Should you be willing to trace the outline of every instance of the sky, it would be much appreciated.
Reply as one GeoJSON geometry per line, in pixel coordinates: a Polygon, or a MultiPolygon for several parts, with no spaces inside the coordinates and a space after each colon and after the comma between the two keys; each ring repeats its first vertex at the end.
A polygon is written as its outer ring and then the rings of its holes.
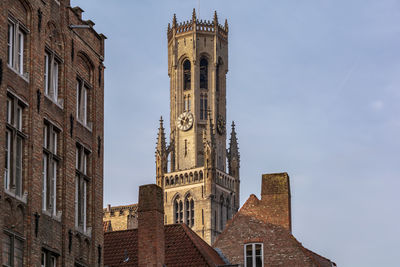
{"type": "Polygon", "coordinates": [[[253,193],[260,197],[261,174],[287,171],[291,180],[293,234],[306,247],[334,261],[340,266],[399,266],[400,172],[400,0],[243,0],[71,0],[71,6],[79,6],[85,10],[83,17],[94,21],[96,31],[106,34],[105,81],[105,125],[104,204],[121,205],[137,202],[138,186],[155,182],[155,147],[160,115],[169,126],[169,78],[167,72],[167,26],[175,12],[179,21],[190,20],[193,7],[201,19],[212,20],[214,9],[222,23],[227,17],[229,25],[229,71],[227,75],[227,122],[235,121],[241,156],[241,204],[253,193]]]}

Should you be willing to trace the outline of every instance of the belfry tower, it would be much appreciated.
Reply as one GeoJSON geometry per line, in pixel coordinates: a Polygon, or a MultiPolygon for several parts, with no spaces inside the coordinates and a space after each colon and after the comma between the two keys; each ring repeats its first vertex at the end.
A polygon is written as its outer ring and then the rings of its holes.
{"type": "Polygon", "coordinates": [[[224,26],[219,24],[216,11],[212,22],[197,19],[193,9],[192,20],[178,24],[175,14],[167,32],[168,42],[168,74],[170,78],[170,145],[166,144],[163,122],[161,117],[156,150],[156,174],[157,184],[164,189],[165,224],[185,223],[207,242],[211,245],[218,234],[222,232],[227,221],[237,212],[239,205],[239,189],[240,181],[239,177],[240,159],[235,129],[233,122],[229,150],[226,149],[227,138],[226,127],[226,74],[228,70],[228,24],[226,19],[224,26]]]}

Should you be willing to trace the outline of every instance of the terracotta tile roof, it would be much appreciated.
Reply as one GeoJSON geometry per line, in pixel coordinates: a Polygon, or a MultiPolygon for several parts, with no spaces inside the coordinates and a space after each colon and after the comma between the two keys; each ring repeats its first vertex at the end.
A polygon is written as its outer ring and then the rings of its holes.
{"type": "Polygon", "coordinates": [[[137,229],[130,230],[108,232],[104,233],[104,265],[109,267],[120,266],[124,266],[128,267],[138,266],[137,249],[137,229]]]}
{"type": "MultiPolygon", "coordinates": [[[[187,226],[183,224],[165,225],[165,263],[168,267],[175,266],[183,267],[188,266],[196,267],[197,266],[213,266],[224,265],[225,263],[216,251],[212,248],[187,226]]],[[[105,266],[113,267],[116,266],[138,266],[137,229],[136,229],[122,231],[106,232],[104,235],[104,262],[105,266]],[[129,258],[125,263],[124,260],[128,258],[129,258]]]]}
{"type": "Polygon", "coordinates": [[[112,227],[111,222],[110,220],[106,221],[103,221],[103,232],[105,232],[112,231],[112,227]]]}

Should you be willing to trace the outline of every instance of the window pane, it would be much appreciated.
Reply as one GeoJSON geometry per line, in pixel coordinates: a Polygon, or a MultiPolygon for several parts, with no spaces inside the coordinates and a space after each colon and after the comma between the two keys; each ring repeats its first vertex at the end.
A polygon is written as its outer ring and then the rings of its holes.
{"type": "Polygon", "coordinates": [[[17,141],[16,168],[15,184],[16,188],[16,195],[20,196],[22,192],[22,139],[19,137],[17,137],[17,141]]]}
{"type": "Polygon", "coordinates": [[[53,66],[52,69],[52,74],[53,98],[56,102],[58,98],[58,72],[59,68],[58,63],[54,60],[53,66]]]}
{"type": "Polygon", "coordinates": [[[14,266],[18,267],[22,267],[23,265],[23,242],[19,240],[14,238],[14,266]]]}
{"type": "Polygon", "coordinates": [[[17,125],[16,125],[18,130],[22,131],[22,109],[19,105],[17,108],[17,125]]]}
{"type": "Polygon", "coordinates": [[[47,191],[48,193],[47,186],[47,156],[45,153],[43,156],[43,188],[42,192],[43,192],[42,196],[42,200],[43,210],[46,210],[47,208],[47,198],[48,200],[47,191]]]}
{"type": "Polygon", "coordinates": [[[12,101],[11,99],[7,99],[7,115],[6,113],[7,119],[7,123],[11,124],[12,122],[12,101]]]}
{"type": "Polygon", "coordinates": [[[13,24],[9,22],[8,27],[8,61],[7,61],[10,66],[14,65],[13,64],[14,44],[13,46],[14,42],[14,24],[13,24]]]}
{"type": "Polygon", "coordinates": [[[261,248],[261,244],[256,244],[255,247],[255,255],[260,256],[261,254],[262,249],[261,248]]]}
{"type": "Polygon", "coordinates": [[[41,267],[45,267],[46,265],[46,255],[43,251],[41,254],[41,267]]]}
{"type": "Polygon", "coordinates": [[[255,260],[256,262],[255,261],[256,267],[262,267],[262,257],[260,256],[256,256],[255,260]]]}
{"type": "Polygon", "coordinates": [[[50,58],[48,54],[46,53],[45,52],[44,63],[44,82],[45,94],[48,95],[49,93],[49,60],[50,58]]]}
{"type": "Polygon", "coordinates": [[[81,82],[78,79],[77,84],[77,101],[76,99],[77,106],[76,115],[77,113],[77,118],[80,120],[82,120],[81,112],[82,90],[81,82]]]}
{"type": "Polygon", "coordinates": [[[6,131],[6,135],[5,155],[5,188],[8,189],[9,189],[10,174],[10,170],[11,148],[11,133],[8,131],[6,131]]]}
{"type": "Polygon", "coordinates": [[[53,143],[52,152],[55,154],[57,154],[57,131],[56,133],[53,129],[52,135],[52,139],[53,143]]]}
{"type": "Polygon", "coordinates": [[[250,257],[246,257],[246,266],[249,267],[253,267],[253,261],[251,255],[250,257]]]}
{"type": "Polygon", "coordinates": [[[11,237],[7,235],[4,235],[3,244],[3,255],[2,253],[3,264],[10,265],[11,265],[11,260],[12,262],[11,255],[11,237]]]}
{"type": "Polygon", "coordinates": [[[20,74],[23,74],[24,72],[23,66],[24,46],[24,36],[20,31],[18,34],[18,64],[17,68],[20,74]]]}

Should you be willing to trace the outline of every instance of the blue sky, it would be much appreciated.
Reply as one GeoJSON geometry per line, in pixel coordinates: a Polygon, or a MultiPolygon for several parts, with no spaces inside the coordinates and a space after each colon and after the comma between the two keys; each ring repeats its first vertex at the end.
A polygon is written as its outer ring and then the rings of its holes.
{"type": "Polygon", "coordinates": [[[398,266],[399,213],[400,165],[400,1],[390,0],[302,0],[259,0],[239,1],[229,0],[166,0],[71,0],[71,6],[79,5],[85,10],[84,19],[93,19],[97,31],[106,34],[105,113],[105,149],[104,204],[120,205],[137,202],[138,185],[155,183],[155,164],[154,151],[160,114],[169,122],[169,79],[167,73],[167,49],[166,28],[175,12],[179,21],[190,19],[194,6],[202,19],[211,19],[216,9],[221,21],[228,17],[229,27],[229,71],[227,77],[227,121],[236,120],[241,156],[241,203],[245,201],[251,193],[260,194],[261,174],[286,171],[291,177],[293,233],[304,246],[333,260],[340,266],[398,266]]]}

